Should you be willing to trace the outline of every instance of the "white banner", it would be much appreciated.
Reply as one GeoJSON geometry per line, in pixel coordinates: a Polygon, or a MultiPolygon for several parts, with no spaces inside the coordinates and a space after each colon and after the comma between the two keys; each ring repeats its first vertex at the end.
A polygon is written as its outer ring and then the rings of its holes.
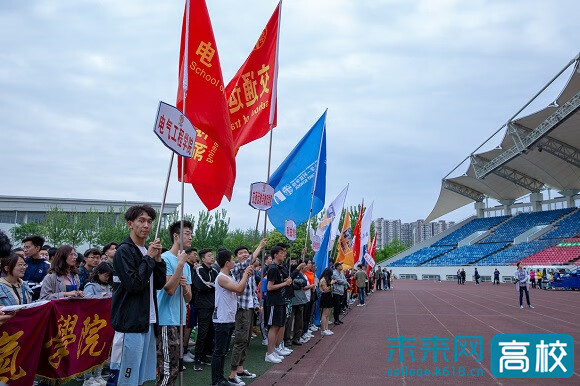
{"type": "Polygon", "coordinates": [[[370,254],[366,253],[364,257],[365,260],[368,265],[370,265],[371,268],[374,268],[375,266],[375,262],[374,260],[370,254]]]}
{"type": "Polygon", "coordinates": [[[292,220],[286,220],[285,223],[285,237],[290,241],[295,241],[296,239],[296,223],[292,220]]]}
{"type": "Polygon", "coordinates": [[[181,156],[188,158],[192,157],[194,146],[196,140],[197,132],[195,128],[186,116],[178,109],[160,100],[158,109],[157,116],[154,128],[154,132],[165,145],[174,152],[181,156]]]}
{"type": "Polygon", "coordinates": [[[251,184],[250,195],[250,200],[249,205],[254,208],[258,210],[267,210],[272,207],[272,203],[273,199],[274,191],[273,187],[265,183],[261,182],[256,182],[251,184]]]}

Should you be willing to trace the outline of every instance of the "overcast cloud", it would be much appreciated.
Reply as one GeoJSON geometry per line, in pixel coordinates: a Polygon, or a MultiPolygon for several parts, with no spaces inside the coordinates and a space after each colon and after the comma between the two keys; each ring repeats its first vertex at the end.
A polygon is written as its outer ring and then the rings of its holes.
{"type": "MultiPolygon", "coordinates": [[[[347,205],[374,201],[374,217],[399,218],[406,222],[426,217],[436,202],[442,178],[511,116],[578,53],[579,1],[463,1],[459,0],[389,1],[285,0],[282,10],[278,103],[278,126],[274,132],[272,171],[328,107],[327,134],[328,157],[327,204],[350,182],[347,205]]],[[[170,154],[151,131],[159,100],[175,103],[180,32],[184,0],[25,1],[7,0],[0,3],[0,88],[2,195],[160,201],[170,154]]],[[[224,72],[224,80],[228,82],[246,58],[278,2],[270,0],[207,0],[224,72]]],[[[232,202],[223,201],[235,229],[254,227],[257,213],[247,205],[250,183],[267,179],[268,136],[241,148],[237,158],[238,173],[232,202]]],[[[186,212],[197,214],[202,207],[192,188],[186,185],[186,212]]],[[[174,172],[167,200],[179,203],[179,185],[174,172]]],[[[471,206],[444,217],[448,220],[460,220],[474,211],[471,206]]]]}

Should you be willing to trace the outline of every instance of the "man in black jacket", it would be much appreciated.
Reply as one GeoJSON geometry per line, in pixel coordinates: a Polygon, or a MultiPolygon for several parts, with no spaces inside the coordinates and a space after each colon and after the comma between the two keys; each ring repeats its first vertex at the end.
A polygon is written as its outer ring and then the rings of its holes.
{"type": "Polygon", "coordinates": [[[156,216],[155,210],[150,205],[137,205],[128,209],[125,215],[131,235],[118,246],[113,263],[115,275],[112,281],[119,283],[114,290],[112,298],[111,323],[115,331],[111,356],[111,371],[107,384],[111,386],[118,385],[141,385],[146,381],[156,379],[156,355],[155,326],[158,320],[155,290],[162,289],[166,281],[166,265],[161,256],[161,243],[159,239],[154,240],[146,249],[145,243],[152,228],[152,223],[156,216]]]}
{"type": "Polygon", "coordinates": [[[214,341],[214,336],[213,315],[215,304],[215,281],[219,272],[212,267],[214,260],[213,254],[211,249],[208,248],[200,250],[199,254],[202,263],[192,274],[192,283],[195,288],[194,295],[194,305],[198,314],[198,329],[194,355],[195,359],[194,364],[194,370],[199,371],[203,370],[202,364],[211,365],[211,357],[213,353],[214,341]]]}

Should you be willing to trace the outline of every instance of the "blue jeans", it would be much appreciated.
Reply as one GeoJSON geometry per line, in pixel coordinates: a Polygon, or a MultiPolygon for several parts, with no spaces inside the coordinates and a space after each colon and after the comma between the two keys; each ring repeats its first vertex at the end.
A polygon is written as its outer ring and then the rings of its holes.
{"type": "Polygon", "coordinates": [[[215,346],[211,362],[212,385],[218,384],[224,380],[224,368],[225,358],[230,342],[231,336],[235,327],[235,323],[214,323],[215,337],[215,346]]]}
{"type": "Polygon", "coordinates": [[[359,301],[360,304],[365,304],[364,297],[365,292],[366,288],[364,287],[358,287],[359,301]]]}

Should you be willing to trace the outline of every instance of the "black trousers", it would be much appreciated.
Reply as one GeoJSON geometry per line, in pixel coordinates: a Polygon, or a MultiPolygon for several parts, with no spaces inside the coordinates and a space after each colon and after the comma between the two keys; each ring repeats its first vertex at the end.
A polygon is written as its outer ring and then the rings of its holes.
{"type": "Polygon", "coordinates": [[[333,294],[333,312],[334,320],[335,322],[339,321],[341,309],[341,307],[343,295],[335,294],[333,294]]]}
{"type": "Polygon", "coordinates": [[[524,292],[525,292],[527,304],[530,305],[529,292],[526,286],[520,286],[519,291],[519,302],[521,307],[522,305],[523,296],[524,292]]]}
{"type": "Polygon", "coordinates": [[[198,309],[198,327],[197,338],[195,348],[195,359],[198,363],[203,357],[212,355],[214,347],[214,324],[212,319],[213,309],[201,308],[203,309],[198,309]]]}

